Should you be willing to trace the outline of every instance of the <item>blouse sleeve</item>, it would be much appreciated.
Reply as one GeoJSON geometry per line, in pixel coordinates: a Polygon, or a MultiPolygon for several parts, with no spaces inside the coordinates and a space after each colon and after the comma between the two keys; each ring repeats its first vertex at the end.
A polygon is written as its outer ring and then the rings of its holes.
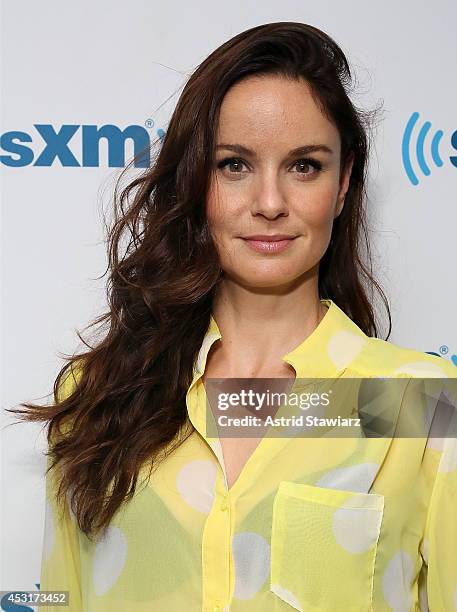
{"type": "Polygon", "coordinates": [[[447,437],[441,439],[442,449],[435,476],[429,506],[421,552],[425,565],[424,579],[428,609],[432,612],[457,610],[457,421],[455,410],[449,425],[447,437]]]}
{"type": "MultiPolygon", "coordinates": [[[[82,605],[78,526],[70,507],[68,497],[63,504],[57,504],[56,495],[60,474],[60,464],[46,473],[45,490],[45,510],[44,533],[41,561],[40,584],[40,591],[69,591],[68,606],[64,608],[69,612],[82,612],[82,605]]],[[[59,399],[67,396],[75,383],[75,378],[70,375],[64,381],[59,389],[59,399]]],[[[40,606],[41,612],[55,612],[56,606],[40,606]]],[[[48,457],[46,466],[49,467],[51,459],[48,457]]]]}
{"type": "MultiPolygon", "coordinates": [[[[70,612],[82,612],[79,545],[76,521],[73,518],[67,501],[64,507],[58,506],[55,498],[56,488],[54,471],[52,470],[46,475],[46,494],[44,535],[41,564],[40,585],[40,591],[68,591],[69,605],[64,609],[70,612]]],[[[39,609],[45,612],[55,612],[55,606],[44,606],[39,609]]]]}

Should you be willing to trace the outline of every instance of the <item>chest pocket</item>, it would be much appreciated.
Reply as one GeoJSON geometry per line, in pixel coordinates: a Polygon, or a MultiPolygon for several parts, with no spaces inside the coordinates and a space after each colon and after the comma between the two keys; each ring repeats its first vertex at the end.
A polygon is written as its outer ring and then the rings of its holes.
{"type": "Polygon", "coordinates": [[[273,508],[271,542],[270,591],[297,610],[317,612],[341,610],[347,612],[368,612],[372,610],[372,602],[374,567],[384,508],[384,496],[379,494],[358,493],[286,481],[282,481],[274,498],[273,508]]]}

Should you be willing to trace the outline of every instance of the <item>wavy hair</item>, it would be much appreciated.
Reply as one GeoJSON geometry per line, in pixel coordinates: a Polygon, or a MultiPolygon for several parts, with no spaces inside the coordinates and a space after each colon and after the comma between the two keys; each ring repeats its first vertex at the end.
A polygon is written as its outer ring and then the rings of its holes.
{"type": "Polygon", "coordinates": [[[116,183],[113,200],[114,220],[107,233],[109,279],[107,285],[108,311],[95,319],[88,327],[106,323],[109,327],[91,346],[78,335],[88,349],[64,358],[65,362],[54,381],[54,405],[19,404],[28,410],[11,410],[27,421],[47,422],[48,471],[55,468],[60,472],[57,500],[62,501],[67,495],[80,530],[90,538],[107,527],[120,506],[133,497],[142,466],[150,460],[150,472],[194,431],[187,414],[186,395],[192,381],[198,352],[209,324],[214,291],[222,276],[221,263],[206,220],[205,205],[215,154],[215,137],[221,103],[230,86],[250,75],[276,75],[292,79],[305,79],[324,113],[338,129],[341,140],[341,168],[352,151],[355,156],[344,208],[334,222],[330,244],[320,263],[318,287],[320,298],[331,298],[367,335],[378,337],[372,301],[367,292],[377,289],[388,312],[390,336],[391,318],[387,298],[373,277],[366,214],[366,181],[370,130],[377,111],[358,110],[349,97],[353,79],[345,54],[331,37],[312,25],[296,22],[280,22],[258,25],[236,35],[211,53],[188,78],[176,106],[157,155],[152,164],[121,189],[116,183]]]}

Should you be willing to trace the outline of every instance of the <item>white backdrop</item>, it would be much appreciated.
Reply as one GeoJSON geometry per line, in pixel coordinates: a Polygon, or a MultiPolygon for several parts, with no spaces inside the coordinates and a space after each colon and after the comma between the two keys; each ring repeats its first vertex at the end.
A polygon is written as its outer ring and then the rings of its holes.
{"type": "MultiPolygon", "coordinates": [[[[64,167],[58,158],[50,165],[36,165],[45,144],[35,124],[51,126],[56,133],[62,126],[115,125],[121,130],[131,125],[140,126],[156,139],[158,129],[166,130],[167,121],[188,75],[211,51],[233,35],[255,25],[275,21],[302,21],[318,26],[335,38],[345,51],[358,80],[356,104],[371,107],[384,100],[384,120],[378,128],[371,166],[369,206],[377,277],[392,304],[393,329],[390,341],[408,348],[439,353],[457,363],[455,251],[457,222],[456,191],[457,168],[450,159],[457,154],[456,109],[457,84],[455,80],[457,4],[452,0],[436,3],[414,0],[376,5],[362,1],[305,3],[291,0],[255,2],[232,0],[228,3],[130,0],[12,2],[3,0],[1,31],[2,108],[1,185],[2,393],[1,469],[1,591],[38,588],[44,517],[45,436],[38,425],[5,426],[14,419],[2,410],[26,401],[44,401],[62,364],[58,353],[73,353],[80,344],[74,329],[81,330],[105,308],[104,280],[91,280],[105,272],[106,260],[101,211],[109,202],[118,168],[108,167],[107,142],[101,142],[99,165],[92,167],[82,166],[82,126],[68,143],[77,165],[64,167]],[[426,120],[431,123],[423,145],[424,160],[431,172],[421,171],[416,146],[426,120]],[[419,182],[414,185],[405,168],[402,152],[410,151],[411,166],[419,182]],[[437,152],[442,162],[433,160],[431,141],[438,129],[443,131],[437,152]],[[407,145],[405,131],[413,113],[420,113],[407,145]],[[22,149],[15,153],[11,132],[21,132],[22,149]]],[[[129,160],[134,148],[128,140],[124,153],[129,160]]]]}

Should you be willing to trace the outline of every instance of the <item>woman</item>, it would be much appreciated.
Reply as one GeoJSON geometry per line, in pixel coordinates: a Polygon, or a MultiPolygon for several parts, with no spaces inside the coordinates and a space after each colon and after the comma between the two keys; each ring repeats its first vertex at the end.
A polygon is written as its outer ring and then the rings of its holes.
{"type": "Polygon", "coordinates": [[[207,436],[205,382],[210,378],[324,379],[456,377],[457,369],[446,360],[380,340],[367,288],[379,290],[391,319],[386,299],[362,256],[362,244],[369,248],[365,212],[370,113],[357,110],[347,96],[351,74],[344,53],[328,35],[304,23],[280,22],[253,27],[221,45],[197,68],[185,86],[154,165],[122,191],[120,212],[110,233],[110,310],[96,322],[109,321],[107,336],[84,353],[69,358],[55,382],[53,407],[26,404],[29,419],[48,421],[49,459],[47,477],[47,506],[41,590],[70,590],[70,610],[105,612],[171,611],[388,610],[451,610],[457,600],[457,552],[455,439],[404,438],[241,437],[207,436]],[[118,255],[126,229],[131,235],[124,257],[118,255]],[[144,488],[136,484],[145,475],[144,488]]]}

